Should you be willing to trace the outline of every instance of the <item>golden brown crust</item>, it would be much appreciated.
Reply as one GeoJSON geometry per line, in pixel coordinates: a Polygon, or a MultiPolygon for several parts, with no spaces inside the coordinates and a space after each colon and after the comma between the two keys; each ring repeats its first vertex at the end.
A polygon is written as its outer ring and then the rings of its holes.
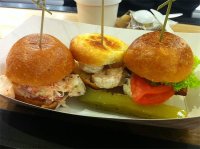
{"type": "Polygon", "coordinates": [[[42,86],[51,84],[57,82],[72,72],[74,68],[74,60],[71,53],[68,48],[57,39],[50,35],[44,34],[42,40],[42,48],[39,47],[39,34],[32,34],[22,38],[15,43],[11,49],[7,58],[6,64],[7,62],[6,74],[11,81],[18,84],[22,85],[37,86],[42,86]]]}
{"type": "Polygon", "coordinates": [[[101,38],[100,34],[96,34],[95,33],[91,34],[83,34],[79,35],[72,40],[70,44],[70,49],[72,53],[72,54],[76,60],[84,64],[99,66],[111,64],[119,62],[121,62],[123,58],[124,52],[127,50],[128,46],[122,41],[114,37],[106,35],[104,37],[104,46],[102,46],[101,42],[101,38]]]}
{"type": "Polygon", "coordinates": [[[59,102],[60,101],[52,101],[52,102],[47,104],[45,99],[37,98],[28,98],[21,96],[17,94],[16,93],[15,99],[19,100],[20,101],[34,105],[41,107],[50,109],[54,109],[58,106],[59,102]]]}
{"type": "Polygon", "coordinates": [[[162,41],[163,42],[159,42],[160,32],[156,31],[158,32],[153,32],[145,34],[137,39],[131,44],[126,53],[124,57],[124,62],[128,69],[140,76],[152,81],[157,82],[179,82],[183,80],[191,73],[193,65],[194,60],[192,51],[188,44],[181,38],[173,34],[166,32],[164,33],[164,37],[162,41]]]}

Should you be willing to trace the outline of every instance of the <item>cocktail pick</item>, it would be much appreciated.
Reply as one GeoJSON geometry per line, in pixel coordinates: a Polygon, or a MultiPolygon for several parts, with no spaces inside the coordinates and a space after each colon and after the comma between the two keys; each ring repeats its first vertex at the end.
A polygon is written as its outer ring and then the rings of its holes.
{"type": "Polygon", "coordinates": [[[101,15],[101,43],[103,46],[104,38],[104,0],[102,0],[102,4],[101,8],[102,6],[101,15]]]}
{"type": "MultiPolygon", "coordinates": [[[[160,36],[160,43],[162,41],[164,32],[165,32],[165,28],[167,23],[170,12],[171,11],[172,3],[176,1],[177,0],[168,0],[162,4],[159,6],[158,6],[157,10],[159,10],[166,6],[167,4],[168,6],[165,19],[164,21],[164,25],[162,26],[162,30],[160,36]]],[[[185,98],[184,97],[184,101],[185,107],[187,109],[185,109],[188,114],[189,110],[187,102],[185,98]]],[[[179,113],[180,118],[182,114],[183,113],[179,113]]]]}
{"type": "Polygon", "coordinates": [[[160,36],[160,43],[162,41],[164,32],[165,32],[166,25],[168,20],[172,5],[172,3],[176,1],[177,0],[168,0],[162,4],[158,6],[157,10],[159,10],[166,6],[167,4],[168,6],[168,8],[167,9],[165,18],[164,23],[162,27],[161,33],[160,36]]]}
{"type": "Polygon", "coordinates": [[[46,0],[32,0],[33,3],[37,5],[36,6],[40,9],[42,9],[41,24],[40,30],[40,34],[39,47],[41,48],[42,41],[43,29],[44,25],[44,21],[45,11],[49,13],[49,14],[53,14],[48,10],[46,8],[46,0]]]}

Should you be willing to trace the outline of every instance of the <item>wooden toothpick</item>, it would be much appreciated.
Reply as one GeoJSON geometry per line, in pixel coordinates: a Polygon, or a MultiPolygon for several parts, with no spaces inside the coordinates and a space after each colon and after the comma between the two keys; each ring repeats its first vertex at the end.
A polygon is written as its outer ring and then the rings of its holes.
{"type": "Polygon", "coordinates": [[[53,14],[51,12],[46,9],[46,0],[32,0],[33,4],[34,2],[38,8],[42,9],[41,23],[40,32],[39,46],[41,49],[42,45],[42,38],[43,34],[44,20],[45,12],[46,10],[49,14],[53,14]]]}
{"type": "Polygon", "coordinates": [[[44,8],[46,5],[46,4],[45,0],[42,0],[42,4],[43,8],[42,6],[42,12],[41,23],[40,34],[39,47],[42,48],[42,38],[43,32],[44,20],[44,16],[45,12],[44,8]]]}
{"type": "Polygon", "coordinates": [[[102,5],[101,18],[101,43],[103,46],[104,38],[104,0],[102,0],[102,5]]]}
{"type": "Polygon", "coordinates": [[[171,11],[172,3],[176,1],[177,0],[168,0],[162,4],[159,6],[158,6],[157,10],[159,10],[166,6],[167,5],[168,5],[167,12],[166,10],[166,15],[163,26],[162,27],[161,33],[160,36],[160,43],[162,41],[163,37],[163,35],[165,31],[166,26],[170,12],[171,11]]]}

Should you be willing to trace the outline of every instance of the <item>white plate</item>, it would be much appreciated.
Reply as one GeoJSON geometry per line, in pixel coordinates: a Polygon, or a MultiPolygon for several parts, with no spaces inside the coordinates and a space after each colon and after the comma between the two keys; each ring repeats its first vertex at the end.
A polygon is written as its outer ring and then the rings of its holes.
{"type": "MultiPolygon", "coordinates": [[[[76,100],[70,100],[67,108],[59,108],[55,111],[69,114],[85,116],[102,118],[106,118],[119,121],[123,121],[132,123],[136,123],[152,125],[157,126],[177,128],[189,128],[197,126],[197,125],[200,120],[200,112],[196,117],[181,119],[144,119],[129,117],[121,115],[114,113],[109,113],[104,111],[100,111],[89,109],[81,104],[76,100]]],[[[46,18],[45,23],[44,32],[52,35],[56,37],[60,40],[67,46],[69,47],[69,44],[72,38],[81,33],[85,33],[100,32],[100,28],[99,26],[80,23],[68,21],[64,21],[46,18]]],[[[5,61],[10,48],[15,42],[24,36],[33,33],[38,33],[40,28],[40,17],[33,16],[16,29],[6,37],[0,41],[0,73],[4,72],[5,65],[5,61]]],[[[109,27],[105,27],[105,33],[119,38],[124,41],[128,44],[131,44],[133,40],[147,32],[140,30],[122,29],[109,27]]],[[[200,43],[199,41],[200,37],[200,33],[175,33],[180,36],[186,40],[193,50],[194,54],[199,56],[200,50],[200,43]]],[[[189,105],[188,105],[191,110],[194,105],[200,108],[200,100],[198,100],[199,96],[199,89],[189,92],[189,97],[186,97],[189,102],[190,99],[189,105]]],[[[175,100],[173,99],[167,103],[170,104],[174,101],[176,105],[180,107],[184,107],[183,101],[179,99],[175,100]]],[[[13,99],[9,99],[16,103],[24,104],[26,105],[33,106],[13,99]]],[[[9,98],[0,95],[0,98],[9,98]]],[[[173,98],[178,98],[177,96],[173,98]]]]}

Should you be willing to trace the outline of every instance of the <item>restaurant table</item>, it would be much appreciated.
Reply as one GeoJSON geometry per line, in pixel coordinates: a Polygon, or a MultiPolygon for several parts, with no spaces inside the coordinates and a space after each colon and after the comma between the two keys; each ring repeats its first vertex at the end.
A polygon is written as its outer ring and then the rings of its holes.
{"type": "MultiPolygon", "coordinates": [[[[141,147],[154,148],[158,147],[192,148],[200,148],[200,125],[197,127],[189,129],[174,129],[127,123],[97,118],[93,118],[70,115],[23,106],[1,98],[0,103],[0,145],[4,146],[20,148],[50,148],[85,147],[137,147],[137,148],[141,147]]],[[[8,8],[0,8],[0,38],[3,38],[32,15],[39,15],[42,13],[37,10],[8,8]]],[[[64,20],[78,21],[76,13],[57,12],[53,12],[53,15],[46,14],[46,17],[54,18],[64,20]]],[[[200,26],[196,26],[185,24],[178,24],[173,27],[174,31],[185,32],[200,32],[200,26]]]]}

